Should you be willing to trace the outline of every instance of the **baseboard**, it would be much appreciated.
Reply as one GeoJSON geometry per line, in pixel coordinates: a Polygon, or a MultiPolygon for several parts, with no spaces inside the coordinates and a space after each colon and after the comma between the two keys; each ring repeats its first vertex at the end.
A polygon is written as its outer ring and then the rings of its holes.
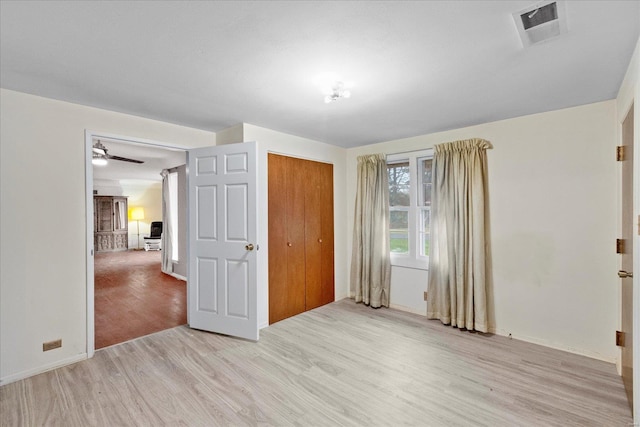
{"type": "Polygon", "coordinates": [[[35,368],[20,372],[15,374],[0,378],[0,386],[15,382],[27,378],[49,371],[87,359],[87,353],[81,353],[81,354],[72,356],[65,359],[60,360],[35,368]]]}
{"type": "Polygon", "coordinates": [[[421,310],[417,310],[417,309],[401,305],[390,303],[389,308],[395,309],[401,311],[408,312],[419,315],[426,316],[426,301],[425,303],[425,307],[421,310]]]}
{"type": "Polygon", "coordinates": [[[538,338],[514,334],[502,329],[498,329],[494,327],[489,327],[489,333],[509,338],[511,333],[511,338],[545,347],[563,351],[611,363],[616,364],[617,361],[615,356],[608,357],[596,352],[574,348],[573,347],[559,344],[538,338]]]}
{"type": "MultiPolygon", "coordinates": [[[[509,337],[511,333],[511,338],[550,348],[567,352],[619,365],[618,357],[614,356],[610,358],[599,353],[571,347],[547,341],[547,340],[527,336],[513,335],[511,332],[493,327],[489,327],[489,332],[493,334],[505,337],[509,337]]],[[[390,308],[415,314],[426,316],[426,307],[424,312],[404,306],[395,304],[390,304],[390,308]]]]}
{"type": "Polygon", "coordinates": [[[186,277],[183,276],[176,273],[167,273],[171,276],[182,281],[187,281],[186,277]]]}

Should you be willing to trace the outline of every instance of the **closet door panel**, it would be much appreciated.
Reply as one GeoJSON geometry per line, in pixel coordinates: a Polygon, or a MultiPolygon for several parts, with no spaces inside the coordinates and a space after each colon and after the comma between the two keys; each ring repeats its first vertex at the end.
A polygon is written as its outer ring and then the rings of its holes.
{"type": "Polygon", "coordinates": [[[277,155],[268,154],[269,272],[269,324],[274,323],[278,321],[334,301],[334,247],[333,224],[333,165],[277,155]]]}
{"type": "Polygon", "coordinates": [[[287,177],[286,170],[287,164],[286,157],[268,154],[268,244],[269,254],[268,258],[269,274],[269,324],[274,323],[287,317],[287,308],[289,304],[287,286],[287,257],[288,253],[287,246],[287,237],[286,182],[287,177]]]}
{"type": "Polygon", "coordinates": [[[320,192],[320,206],[321,238],[322,241],[321,246],[321,304],[325,304],[335,301],[334,259],[334,213],[333,209],[334,205],[333,194],[333,164],[320,164],[319,170],[320,192]]]}
{"type": "Polygon", "coordinates": [[[317,162],[309,161],[304,161],[304,168],[307,171],[305,181],[306,188],[305,193],[305,252],[306,280],[306,311],[323,305],[322,290],[322,230],[321,226],[322,198],[322,194],[321,169],[323,165],[317,162]]]}
{"type": "Polygon", "coordinates": [[[287,256],[287,291],[289,304],[287,312],[287,317],[304,312],[305,308],[305,208],[305,182],[307,178],[303,162],[297,159],[287,157],[287,195],[286,206],[287,240],[286,244],[287,256]]]}

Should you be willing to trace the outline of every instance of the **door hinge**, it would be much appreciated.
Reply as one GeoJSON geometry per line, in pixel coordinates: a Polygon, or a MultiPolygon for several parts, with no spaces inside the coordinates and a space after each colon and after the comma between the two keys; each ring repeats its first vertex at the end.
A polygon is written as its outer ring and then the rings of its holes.
{"type": "Polygon", "coordinates": [[[424,301],[427,301],[428,292],[425,291],[424,294],[424,301]]]}
{"type": "Polygon", "coordinates": [[[625,333],[621,331],[616,331],[616,346],[624,347],[625,345],[625,333]]]}
{"type": "Polygon", "coordinates": [[[616,149],[616,160],[619,161],[624,161],[625,159],[625,147],[623,146],[617,146],[616,149]]]}
{"type": "Polygon", "coordinates": [[[625,240],[623,239],[616,239],[616,252],[617,254],[621,254],[625,253],[625,240]]]}

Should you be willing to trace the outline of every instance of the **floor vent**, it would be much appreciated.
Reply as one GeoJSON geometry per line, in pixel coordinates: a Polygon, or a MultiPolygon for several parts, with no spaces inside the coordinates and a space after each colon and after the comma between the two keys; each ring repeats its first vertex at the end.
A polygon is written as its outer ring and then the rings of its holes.
{"type": "Polygon", "coordinates": [[[554,0],[541,2],[513,14],[513,18],[524,47],[526,47],[552,39],[567,32],[567,23],[564,0],[554,0]]]}

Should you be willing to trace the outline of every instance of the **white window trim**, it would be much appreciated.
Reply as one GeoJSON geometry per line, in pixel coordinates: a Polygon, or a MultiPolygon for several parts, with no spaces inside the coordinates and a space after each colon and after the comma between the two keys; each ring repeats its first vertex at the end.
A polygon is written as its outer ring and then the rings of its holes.
{"type": "Polygon", "coordinates": [[[391,265],[395,266],[425,270],[428,270],[429,260],[429,256],[420,256],[419,244],[419,240],[420,219],[418,203],[418,168],[417,159],[424,157],[433,157],[434,149],[426,149],[426,150],[389,154],[386,158],[387,164],[391,164],[403,161],[409,161],[410,179],[410,197],[409,216],[408,220],[409,226],[409,253],[405,254],[391,253],[391,265]]]}
{"type": "Polygon", "coordinates": [[[171,261],[175,263],[179,262],[178,249],[178,178],[178,174],[176,170],[169,172],[168,176],[169,194],[170,224],[164,224],[164,227],[170,227],[171,243],[171,248],[163,248],[163,250],[170,250],[171,261]]]}

